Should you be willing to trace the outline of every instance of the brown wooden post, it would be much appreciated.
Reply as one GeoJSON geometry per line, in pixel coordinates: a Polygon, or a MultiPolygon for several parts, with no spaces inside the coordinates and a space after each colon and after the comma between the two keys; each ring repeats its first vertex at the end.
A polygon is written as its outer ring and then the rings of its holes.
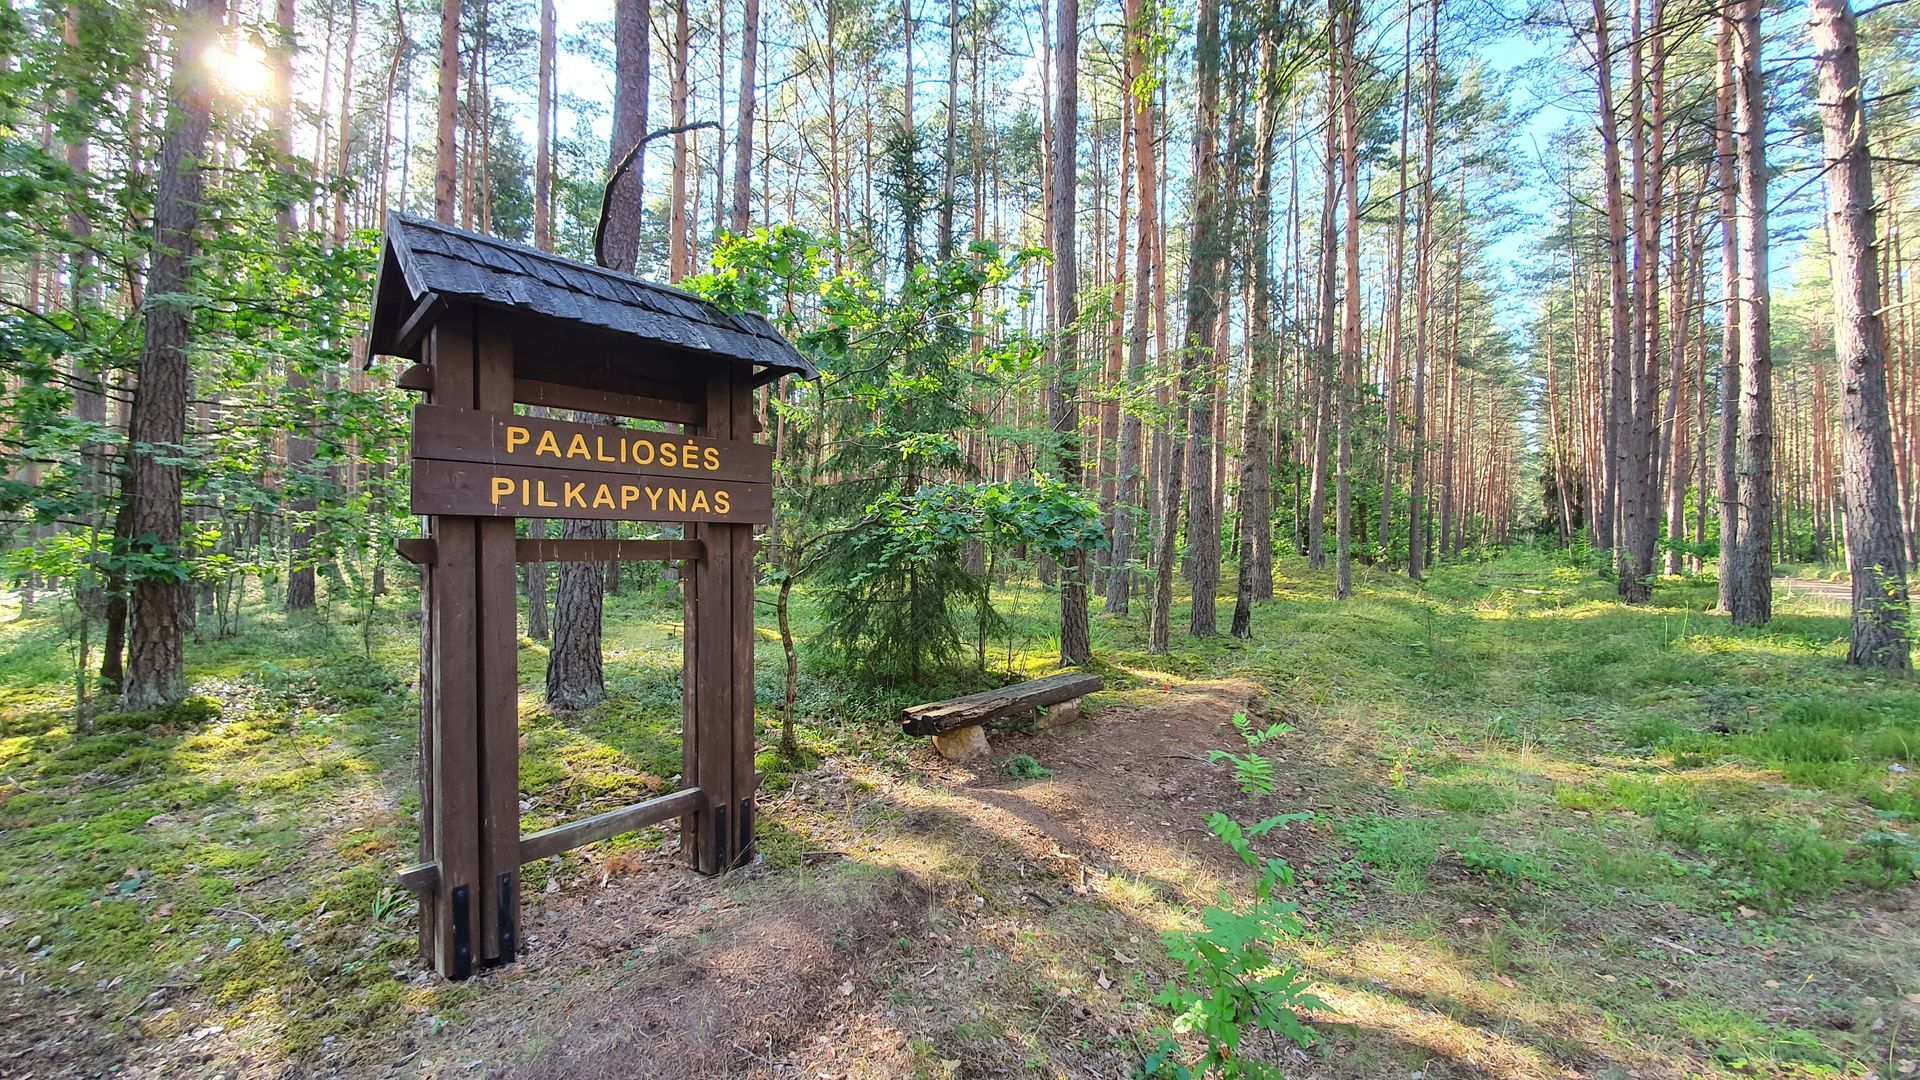
{"type": "MultiPolygon", "coordinates": [[[[477,666],[480,827],[479,911],[480,947],[475,951],[491,964],[512,962],[518,940],[520,843],[518,743],[518,649],[515,518],[484,518],[476,521],[477,606],[479,614],[477,666]]],[[[513,414],[513,341],[509,314],[490,308],[476,311],[475,407],[483,412],[513,414]]]]}
{"type": "MultiPolygon", "coordinates": [[[[752,855],[755,806],[756,701],[754,674],[756,576],[754,526],[749,523],[732,523],[720,527],[733,532],[730,574],[731,603],[728,635],[731,677],[731,799],[727,821],[729,836],[727,866],[742,865],[752,855]]],[[[739,442],[752,443],[758,427],[754,414],[754,392],[749,365],[729,362],[714,383],[725,383],[730,399],[729,418],[730,430],[725,437],[739,442]]]]}
{"type": "MultiPolygon", "coordinates": [[[[422,860],[438,865],[433,889],[423,895],[421,916],[427,955],[442,976],[459,979],[472,973],[474,938],[480,931],[479,739],[474,661],[479,645],[476,607],[475,518],[442,516],[429,519],[437,558],[424,570],[427,590],[422,703],[423,842],[422,860]]],[[[434,377],[429,401],[462,409],[475,406],[475,350],[472,309],[462,306],[442,317],[428,335],[426,356],[434,377]]]]}

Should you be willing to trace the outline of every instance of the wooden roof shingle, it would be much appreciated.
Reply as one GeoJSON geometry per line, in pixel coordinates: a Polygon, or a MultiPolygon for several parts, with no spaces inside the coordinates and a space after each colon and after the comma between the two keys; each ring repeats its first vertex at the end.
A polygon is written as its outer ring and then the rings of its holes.
{"type": "Polygon", "coordinates": [[[761,315],[728,312],[694,295],[611,270],[569,260],[530,247],[393,212],[388,217],[375,292],[370,339],[371,353],[418,358],[418,342],[398,340],[404,323],[427,294],[533,314],[622,335],[692,353],[745,361],[778,373],[818,378],[815,367],[761,315]]]}

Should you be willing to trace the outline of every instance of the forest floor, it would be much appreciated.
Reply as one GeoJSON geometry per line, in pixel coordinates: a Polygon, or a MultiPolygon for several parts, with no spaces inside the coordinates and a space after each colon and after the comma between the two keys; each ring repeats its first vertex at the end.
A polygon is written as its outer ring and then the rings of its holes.
{"type": "MultiPolygon", "coordinates": [[[[1312,814],[1260,846],[1291,861],[1309,928],[1291,955],[1319,984],[1313,1048],[1254,1041],[1248,1049],[1299,1077],[1910,1076],[1920,1067],[1919,684],[1844,667],[1845,607],[1806,569],[1777,584],[1777,618],[1762,632],[1735,631],[1711,613],[1712,580],[1662,580],[1652,607],[1627,609],[1591,571],[1524,553],[1441,569],[1423,589],[1383,572],[1358,572],[1355,600],[1333,603],[1329,578],[1288,560],[1249,641],[1176,637],[1172,656],[1147,656],[1140,618],[1096,618],[1097,667],[1110,684],[1072,729],[995,732],[991,758],[955,767],[886,721],[903,699],[850,693],[829,671],[802,676],[803,764],[764,753],[760,861],[716,880],[677,869],[672,838],[649,829],[526,868],[525,960],[458,985],[424,974],[413,958],[412,901],[388,883],[413,852],[414,607],[398,595],[364,626],[345,606],[291,618],[258,604],[237,635],[189,648],[196,700],[164,715],[100,715],[84,735],[69,720],[70,649],[52,603],[0,626],[0,1076],[1130,1076],[1168,1017],[1149,1001],[1174,972],[1159,937],[1246,880],[1244,869],[1204,828],[1209,812],[1312,814]],[[1279,765],[1279,789],[1251,803],[1209,751],[1241,747],[1230,719],[1238,710],[1296,730],[1260,748],[1279,765]]],[[[672,788],[678,766],[678,606],[661,590],[609,602],[607,705],[558,717],[537,704],[544,650],[523,642],[523,828],[532,830],[672,788]]],[[[1049,665],[1052,595],[1017,587],[988,664],[1034,675],[1049,665]]],[[[774,744],[782,666],[770,632],[761,653],[762,744],[774,744]]]]}

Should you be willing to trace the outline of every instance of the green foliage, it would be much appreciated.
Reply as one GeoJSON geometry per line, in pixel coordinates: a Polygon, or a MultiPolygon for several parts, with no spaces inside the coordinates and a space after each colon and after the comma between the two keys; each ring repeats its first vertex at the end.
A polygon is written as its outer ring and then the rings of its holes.
{"type": "Polygon", "coordinates": [[[1053,773],[1028,754],[1018,754],[1008,759],[1004,766],[1005,770],[1010,776],[1020,779],[1040,779],[1050,777],[1053,773]]]}
{"type": "Polygon", "coordinates": [[[1302,1046],[1312,1045],[1315,1034],[1299,1019],[1298,1010],[1326,1007],[1311,991],[1313,980],[1276,953],[1305,930],[1296,904],[1275,899],[1276,890],[1293,882],[1293,869],[1280,857],[1262,858],[1251,849],[1251,842],[1284,825],[1312,818],[1307,814],[1280,814],[1246,826],[1225,814],[1214,813],[1206,820],[1210,831],[1256,873],[1253,899],[1240,902],[1223,893],[1218,904],[1200,911],[1201,930],[1165,932],[1161,937],[1170,957],[1182,966],[1183,976],[1164,987],[1154,1001],[1174,1011],[1176,1016],[1143,1064],[1145,1075],[1159,1077],[1279,1077],[1280,1069],[1239,1053],[1248,1030],[1272,1031],[1302,1046]],[[1206,1048],[1196,1059],[1188,1057],[1176,1035],[1195,1035],[1206,1048]]]}
{"type": "MultiPolygon", "coordinates": [[[[714,254],[714,271],[682,283],[731,310],[780,311],[781,325],[823,372],[820,386],[803,391],[813,399],[779,404],[793,434],[781,471],[779,533],[769,552],[776,578],[820,574],[826,583],[825,652],[852,676],[868,686],[920,685],[947,670],[966,644],[964,617],[971,610],[976,652],[983,664],[985,635],[996,627],[987,560],[1015,549],[1062,560],[1103,543],[1098,508],[1088,493],[1043,475],[1006,483],[981,483],[962,442],[985,425],[983,403],[1033,366],[1043,343],[1010,327],[999,299],[1025,264],[1045,256],[1038,249],[1007,253],[993,243],[974,242],[963,257],[913,264],[896,287],[856,270],[835,271],[821,244],[799,228],[780,227],[722,238],[714,254]],[[830,428],[837,436],[831,446],[814,443],[830,428]]],[[[897,155],[902,213],[922,214],[907,152],[897,155]]]]}
{"type": "Polygon", "coordinates": [[[1250,800],[1272,794],[1277,788],[1279,779],[1272,761],[1251,749],[1295,730],[1285,722],[1276,722],[1263,729],[1255,729],[1244,712],[1234,713],[1232,723],[1248,749],[1244,754],[1222,749],[1210,750],[1209,762],[1228,761],[1231,765],[1236,783],[1250,800]]]}
{"type": "Polygon", "coordinates": [[[1456,853],[1467,871],[1501,881],[1551,885],[1561,880],[1545,861],[1535,856],[1507,849],[1480,837],[1473,837],[1458,846],[1456,853]]]}

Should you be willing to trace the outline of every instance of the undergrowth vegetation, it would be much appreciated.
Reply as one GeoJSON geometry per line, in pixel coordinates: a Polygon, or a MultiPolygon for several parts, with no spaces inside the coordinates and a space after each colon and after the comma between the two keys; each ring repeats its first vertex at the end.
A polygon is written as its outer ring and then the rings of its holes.
{"type": "MultiPolygon", "coordinates": [[[[1264,829],[1238,830],[1257,883],[1239,882],[1220,911],[1285,899],[1301,920],[1242,960],[1283,973],[1307,1024],[1329,1036],[1314,1053],[1355,1055],[1345,1075],[1420,1063],[1419,1054],[1372,1030],[1409,1002],[1374,962],[1458,979],[1451,1039],[1521,1005],[1543,1030],[1528,1051],[1580,1058],[1624,1045],[1692,1070],[1897,1075],[1897,1044],[1920,1025],[1903,1001],[1920,991],[1920,941],[1900,930],[1864,967],[1853,935],[1881,899],[1912,895],[1920,868],[1920,688],[1907,679],[1845,668],[1845,610],[1787,589],[1770,628],[1736,632],[1714,613],[1711,581],[1665,580],[1646,609],[1617,605],[1610,582],[1553,555],[1524,552],[1442,568],[1425,587],[1362,571],[1353,601],[1332,603],[1324,580],[1289,560],[1250,640],[1177,638],[1172,656],[1149,656],[1139,619],[1095,619],[1096,669],[1115,700],[1143,700],[1188,680],[1243,679],[1265,690],[1264,705],[1217,735],[1235,745],[1211,764],[1262,820],[1296,810],[1283,863],[1264,829]],[[1752,974],[1784,949],[1823,978],[1766,989],[1752,974]],[[1306,971],[1326,1006],[1304,1003],[1306,971]]],[[[164,713],[71,716],[70,656],[60,620],[10,609],[0,637],[0,953],[17,1004],[52,1025],[79,1009],[106,1043],[156,1045],[219,1024],[294,1062],[349,1045],[376,1049],[405,1030],[440,1030],[472,1006],[476,989],[421,978],[413,960],[412,901],[390,877],[415,851],[416,607],[400,593],[369,612],[344,606],[293,619],[256,600],[238,637],[202,640],[188,650],[194,699],[164,713]]],[[[679,786],[679,604],[664,584],[609,601],[607,704],[557,717],[523,696],[522,825],[528,832],[679,786]]],[[[921,689],[864,687],[822,653],[802,653],[796,760],[772,750],[785,674],[777,646],[760,650],[761,764],[768,797],[799,796],[822,760],[853,760],[919,784],[918,747],[889,721],[901,705],[979,686],[970,662],[921,689]]],[[[990,681],[1044,673],[1055,655],[1053,594],[1017,578],[1005,586],[984,650],[990,681]]],[[[761,833],[769,873],[803,890],[814,842],[770,813],[761,833]]],[[[591,861],[671,842],[655,829],[526,868],[529,898],[591,861]]],[[[995,765],[1002,778],[1060,784],[1067,766],[1040,749],[995,765]]],[[[1135,1032],[1170,1026],[1206,996],[1193,981],[1135,1032]]],[[[1204,934],[1204,898],[1177,901],[1165,924],[1204,934]]],[[[799,641],[820,630],[819,610],[803,590],[793,611],[799,641]]],[[[545,652],[523,640],[522,684],[538,686],[545,652]]],[[[1170,903],[1149,887],[1128,903],[1170,903]]]]}

